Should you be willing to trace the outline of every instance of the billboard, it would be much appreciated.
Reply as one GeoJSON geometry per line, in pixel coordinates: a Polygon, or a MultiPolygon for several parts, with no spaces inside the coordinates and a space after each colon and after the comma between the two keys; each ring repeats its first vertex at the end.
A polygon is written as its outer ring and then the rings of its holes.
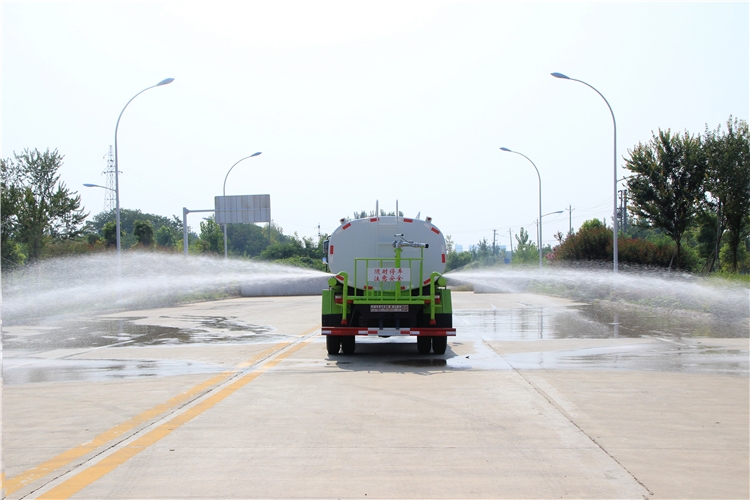
{"type": "Polygon", "coordinates": [[[270,194],[262,194],[260,195],[215,196],[215,221],[219,224],[271,222],[270,203],[270,194]]]}

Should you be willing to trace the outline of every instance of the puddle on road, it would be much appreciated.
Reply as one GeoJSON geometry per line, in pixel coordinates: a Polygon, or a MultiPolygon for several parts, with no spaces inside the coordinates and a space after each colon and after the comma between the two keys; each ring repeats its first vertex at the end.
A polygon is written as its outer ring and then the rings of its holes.
{"type": "MultiPolygon", "coordinates": [[[[454,313],[454,325],[458,330],[456,339],[450,339],[448,351],[442,356],[426,356],[416,353],[416,344],[412,338],[358,339],[355,356],[337,358],[335,366],[343,370],[406,371],[425,374],[456,370],[477,369],[500,370],[521,369],[610,369],[651,370],[740,374],[748,374],[748,354],[746,350],[695,345],[698,337],[747,338],[750,333],[746,324],[719,321],[706,315],[657,314],[646,311],[618,311],[597,305],[553,308],[521,307],[515,309],[459,310],[454,313]],[[533,341],[571,339],[639,339],[646,337],[660,340],[646,343],[571,349],[563,348],[534,352],[533,341]],[[529,351],[498,355],[490,346],[491,342],[529,341],[529,351]],[[470,355],[457,355],[450,347],[471,344],[470,355]]],[[[144,377],[213,372],[222,369],[216,365],[178,360],[82,360],[69,358],[41,359],[41,353],[68,349],[83,352],[105,347],[164,347],[190,345],[225,345],[277,341],[286,336],[275,333],[272,327],[245,323],[230,317],[176,316],[162,319],[189,324],[190,328],[169,327],[137,324],[138,318],[104,318],[44,325],[5,328],[3,332],[4,359],[3,374],[6,383],[13,384],[56,381],[99,380],[132,377],[144,377]]]]}
{"type": "Polygon", "coordinates": [[[3,383],[7,385],[52,382],[99,381],[141,377],[155,377],[218,372],[225,370],[225,366],[182,360],[131,360],[111,359],[91,360],[23,358],[6,358],[3,362],[3,383]]]}
{"type": "Polygon", "coordinates": [[[3,344],[6,349],[30,351],[45,351],[55,349],[79,349],[94,348],[118,345],[143,346],[237,343],[243,343],[263,341],[274,331],[273,327],[250,324],[225,317],[202,317],[182,316],[168,319],[188,321],[198,326],[191,328],[183,328],[138,324],[139,317],[121,318],[102,318],[80,321],[71,321],[56,323],[54,327],[41,326],[37,329],[26,327],[19,331],[12,328],[3,329],[3,344]]]}
{"type": "Polygon", "coordinates": [[[46,382],[92,381],[139,377],[167,376],[197,373],[209,373],[224,370],[224,366],[185,360],[118,359],[72,359],[73,355],[108,347],[172,347],[186,345],[246,344],[259,342],[278,341],[282,335],[274,334],[274,327],[249,324],[226,317],[201,317],[183,316],[169,319],[182,320],[198,326],[191,328],[182,328],[137,324],[138,317],[124,318],[99,318],[87,320],[57,322],[54,326],[43,325],[3,328],[3,379],[5,384],[16,384],[46,382]],[[57,350],[68,353],[68,357],[47,358],[45,354],[57,350]]]}
{"type": "Polygon", "coordinates": [[[465,332],[477,333],[487,340],[515,341],[572,338],[586,339],[629,338],[657,335],[680,338],[686,337],[747,338],[750,334],[746,321],[721,321],[712,316],[688,313],[684,311],[669,313],[640,310],[617,309],[595,305],[551,308],[527,307],[508,309],[461,310],[454,313],[454,326],[465,332]]]}
{"type": "Polygon", "coordinates": [[[746,376],[750,367],[748,352],[734,349],[704,349],[690,345],[679,345],[658,342],[653,343],[595,348],[504,354],[504,358],[513,368],[521,370],[543,369],[547,370],[562,369],[592,369],[705,373],[746,376]]]}
{"type": "MultiPolygon", "coordinates": [[[[746,321],[721,321],[713,316],[682,311],[671,313],[622,309],[616,310],[606,305],[589,305],[565,308],[542,308],[534,307],[469,311],[457,311],[454,315],[454,323],[462,332],[481,338],[481,344],[487,345],[493,342],[529,342],[528,352],[502,353],[502,359],[513,369],[601,369],[655,371],[670,371],[746,375],[750,369],[749,351],[726,347],[700,346],[700,338],[733,339],[746,339],[750,334],[746,321]],[[622,339],[623,343],[598,347],[567,349],[561,343],[559,349],[540,348],[536,352],[532,341],[565,339],[622,339]],[[645,339],[654,339],[645,343],[627,343],[627,339],[645,339]]],[[[449,364],[459,363],[473,368],[504,369],[485,354],[479,360],[463,361],[460,357],[449,360],[449,364]]]]}

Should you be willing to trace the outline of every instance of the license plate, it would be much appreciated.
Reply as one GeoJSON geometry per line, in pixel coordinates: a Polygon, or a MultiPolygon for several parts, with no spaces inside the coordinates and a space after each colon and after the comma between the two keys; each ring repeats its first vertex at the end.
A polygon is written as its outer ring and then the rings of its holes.
{"type": "Polygon", "coordinates": [[[409,313],[409,305],[370,305],[370,312],[402,312],[409,313]]]}

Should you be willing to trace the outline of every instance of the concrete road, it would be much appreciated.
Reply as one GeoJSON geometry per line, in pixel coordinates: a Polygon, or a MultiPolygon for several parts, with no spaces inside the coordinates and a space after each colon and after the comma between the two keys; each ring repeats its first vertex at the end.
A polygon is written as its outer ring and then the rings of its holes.
{"type": "MultiPolygon", "coordinates": [[[[681,317],[666,326],[603,320],[601,314],[561,299],[540,296],[460,292],[454,295],[456,338],[450,340],[446,355],[417,355],[414,339],[359,339],[354,356],[329,356],[319,332],[319,297],[242,298],[120,314],[53,328],[18,326],[4,328],[3,449],[5,476],[3,483],[8,498],[154,499],[196,498],[748,498],[749,393],[747,332],[722,329],[722,338],[685,333],[681,317]]],[[[698,317],[696,331],[711,333],[698,317]]]]}

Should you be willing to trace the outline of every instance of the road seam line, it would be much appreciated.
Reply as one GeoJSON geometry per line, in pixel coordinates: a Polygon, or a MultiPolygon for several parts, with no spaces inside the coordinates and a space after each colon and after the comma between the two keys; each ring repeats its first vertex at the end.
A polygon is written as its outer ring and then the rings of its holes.
{"type": "MultiPolygon", "coordinates": [[[[276,351],[258,364],[239,373],[219,386],[215,386],[191,402],[191,406],[185,405],[166,416],[111,446],[85,462],[92,462],[98,457],[98,461],[87,466],[83,463],[75,467],[84,469],[79,472],[69,471],[54,480],[62,479],[67,475],[76,474],[41,494],[37,499],[65,499],[91,484],[139,453],[168,435],[173,431],[222,401],[238,390],[273,368],[290,355],[299,350],[313,340],[313,332],[276,351]],[[185,411],[175,415],[180,409],[185,411]]],[[[320,328],[310,329],[314,332],[320,328]]]]}
{"type": "MultiPolygon", "coordinates": [[[[626,472],[642,487],[651,495],[655,494],[626,467],[603,447],[599,442],[585,431],[581,426],[576,423],[571,415],[551,396],[540,387],[528,378],[519,370],[509,363],[508,364],[516,374],[517,374],[533,389],[555,408],[573,425],[611,459],[616,463],[626,472]]],[[[490,348],[500,356],[504,361],[504,357],[488,344],[490,348]]]]}
{"type": "MultiPolygon", "coordinates": [[[[141,413],[99,434],[89,441],[65,451],[50,459],[9,479],[3,478],[3,487],[5,495],[9,495],[93,452],[115,439],[126,434],[134,429],[139,433],[138,427],[170,411],[176,411],[191,403],[222,384],[228,382],[241,375],[249,367],[259,364],[293,344],[288,341],[284,341],[241,363],[232,369],[222,372],[176,396],[141,413]]],[[[315,327],[300,334],[302,338],[319,328],[315,327]]],[[[123,439],[127,439],[134,434],[130,434],[123,439]]]]}

